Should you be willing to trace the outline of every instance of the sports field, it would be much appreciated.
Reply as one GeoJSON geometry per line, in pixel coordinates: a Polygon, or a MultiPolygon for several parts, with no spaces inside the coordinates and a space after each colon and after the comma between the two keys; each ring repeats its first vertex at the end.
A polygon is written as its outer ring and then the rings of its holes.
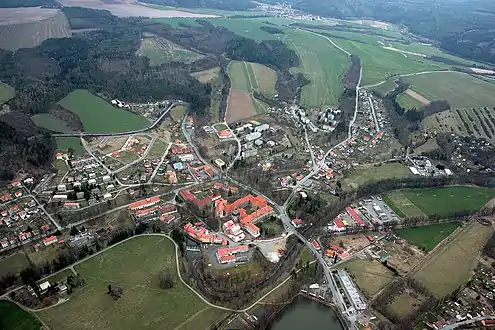
{"type": "Polygon", "coordinates": [[[437,251],[413,277],[424,285],[436,298],[440,298],[450,293],[469,279],[472,269],[475,267],[478,254],[492,233],[493,228],[481,225],[479,222],[474,221],[448,243],[437,251]]]}
{"type": "Polygon", "coordinates": [[[301,99],[301,105],[308,107],[333,106],[338,105],[338,100],[344,89],[342,83],[342,79],[349,68],[351,63],[348,55],[333,46],[329,41],[322,37],[302,30],[287,30],[285,35],[282,39],[287,46],[295,51],[299,57],[301,63],[299,67],[291,69],[292,71],[302,73],[311,82],[302,89],[301,99]]]}
{"type": "Polygon", "coordinates": [[[397,230],[396,234],[406,240],[411,244],[418,246],[426,251],[430,251],[438,245],[442,241],[452,233],[455,229],[459,227],[460,223],[456,222],[451,223],[444,223],[418,227],[405,228],[397,230]]]}
{"type": "Polygon", "coordinates": [[[450,104],[452,108],[482,107],[486,106],[493,107],[495,103],[495,85],[469,75],[456,72],[445,72],[443,73],[435,73],[405,77],[403,78],[407,83],[411,84],[413,89],[431,101],[436,100],[447,100],[450,104]]]}
{"type": "Polygon", "coordinates": [[[368,260],[354,259],[342,264],[342,268],[346,269],[352,275],[360,289],[369,297],[373,296],[394,279],[394,274],[388,269],[376,260],[368,260]]]}
{"type": "Polygon", "coordinates": [[[2,104],[7,101],[14,97],[15,93],[15,90],[10,86],[4,83],[0,82],[0,104],[2,104]]]}
{"type": "Polygon", "coordinates": [[[411,176],[410,170],[405,166],[401,164],[395,163],[391,163],[389,164],[385,164],[364,169],[358,169],[354,171],[347,177],[343,181],[345,188],[351,188],[355,189],[359,186],[369,182],[377,181],[385,179],[398,178],[411,176]]]}
{"type": "Polygon", "coordinates": [[[168,238],[155,236],[144,237],[136,237],[119,245],[76,266],[75,270],[85,279],[86,285],[72,294],[69,301],[58,306],[38,313],[41,318],[52,329],[144,329],[173,329],[179,326],[184,326],[188,329],[203,329],[209,325],[199,321],[203,318],[208,318],[208,313],[215,310],[203,310],[208,306],[178,280],[175,257],[175,246],[168,238]],[[164,290],[159,287],[158,276],[162,270],[168,270],[172,276],[175,283],[173,288],[164,290]],[[106,294],[108,283],[123,289],[123,296],[116,301],[106,294]],[[198,313],[192,322],[183,323],[198,313]]]}
{"type": "Polygon", "coordinates": [[[183,48],[176,44],[160,37],[147,37],[142,40],[139,48],[135,55],[149,57],[151,67],[152,66],[156,66],[167,63],[175,62],[190,63],[200,59],[204,56],[197,53],[183,48]]]}
{"type": "Polygon", "coordinates": [[[16,304],[10,301],[0,300],[0,329],[5,330],[39,330],[42,326],[41,322],[33,315],[17,306],[16,304]]]}
{"type": "Polygon", "coordinates": [[[143,129],[149,126],[150,122],[145,118],[131,112],[114,107],[109,103],[85,90],[75,90],[58,102],[59,105],[79,116],[86,132],[99,133],[115,133],[143,129]]]}
{"type": "Polygon", "coordinates": [[[403,194],[401,190],[397,190],[389,192],[382,195],[383,199],[394,211],[398,216],[402,218],[420,216],[425,216],[425,213],[403,194]]]}
{"type": "Polygon", "coordinates": [[[85,153],[85,152],[84,148],[81,143],[80,138],[74,137],[57,137],[55,138],[56,140],[57,150],[65,152],[70,148],[74,150],[74,154],[77,155],[81,155],[85,153]]]}
{"type": "Polygon", "coordinates": [[[495,197],[495,189],[479,187],[471,187],[456,186],[452,187],[431,188],[423,189],[409,189],[401,191],[402,195],[410,201],[427,215],[435,215],[446,216],[454,212],[469,210],[474,211],[478,210],[486,204],[491,199],[495,197]]]}
{"type": "Polygon", "coordinates": [[[38,126],[54,132],[67,133],[73,131],[65,122],[57,118],[52,115],[47,113],[38,114],[31,117],[31,120],[38,126]]]}

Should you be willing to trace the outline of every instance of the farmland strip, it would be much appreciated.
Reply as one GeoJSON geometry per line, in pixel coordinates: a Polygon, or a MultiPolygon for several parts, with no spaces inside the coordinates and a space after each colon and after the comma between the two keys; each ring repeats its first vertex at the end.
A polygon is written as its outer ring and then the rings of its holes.
{"type": "Polygon", "coordinates": [[[485,135],[491,139],[494,136],[492,135],[493,131],[493,129],[490,125],[490,128],[492,131],[492,133],[490,133],[490,131],[488,129],[484,120],[481,116],[477,110],[473,109],[476,116],[477,116],[481,126],[482,126],[483,131],[485,132],[485,135]]]}
{"type": "Polygon", "coordinates": [[[456,113],[457,111],[458,116],[461,120],[465,128],[468,133],[471,133],[470,127],[469,126],[462,115],[459,109],[456,109],[456,113]]]}

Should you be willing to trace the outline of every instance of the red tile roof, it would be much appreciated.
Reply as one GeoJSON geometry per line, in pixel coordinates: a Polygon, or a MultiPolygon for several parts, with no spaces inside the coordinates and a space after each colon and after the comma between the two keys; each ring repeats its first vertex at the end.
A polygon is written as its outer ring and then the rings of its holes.
{"type": "Polygon", "coordinates": [[[345,225],[342,220],[338,219],[335,219],[334,222],[336,227],[339,228],[345,228],[345,225]]]}
{"type": "Polygon", "coordinates": [[[246,245],[241,245],[237,246],[228,248],[219,248],[216,252],[219,257],[230,255],[232,255],[243,252],[247,252],[249,249],[250,248],[246,245]]]}
{"type": "Polygon", "coordinates": [[[357,213],[356,210],[350,207],[346,207],[346,210],[349,214],[355,221],[357,223],[360,225],[364,225],[365,224],[363,220],[361,218],[357,213]]]}
{"type": "Polygon", "coordinates": [[[160,201],[160,197],[158,196],[153,196],[153,197],[142,200],[129,204],[129,209],[132,210],[143,208],[154,205],[160,201]]]}

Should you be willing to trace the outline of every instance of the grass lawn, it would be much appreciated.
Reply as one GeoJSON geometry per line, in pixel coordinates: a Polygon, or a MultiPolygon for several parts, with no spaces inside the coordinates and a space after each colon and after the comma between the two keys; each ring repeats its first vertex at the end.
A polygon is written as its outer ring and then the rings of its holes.
{"type": "Polygon", "coordinates": [[[190,74],[201,82],[204,83],[210,82],[210,81],[215,79],[219,77],[220,71],[220,67],[216,67],[214,68],[202,71],[192,73],[190,74]]]}
{"type": "Polygon", "coordinates": [[[0,278],[10,273],[16,275],[22,270],[29,267],[28,261],[24,253],[15,253],[15,254],[8,256],[4,258],[0,259],[0,278]]]}
{"type": "Polygon", "coordinates": [[[414,108],[418,109],[424,106],[425,105],[408,94],[404,92],[400,94],[397,98],[397,101],[401,107],[408,109],[412,109],[414,108]]]}
{"type": "Polygon", "coordinates": [[[394,211],[398,216],[402,218],[418,216],[423,216],[426,214],[408,199],[399,189],[394,191],[388,192],[382,195],[384,200],[394,211]]]}
{"type": "Polygon", "coordinates": [[[390,312],[394,314],[399,317],[406,317],[422,303],[421,297],[412,297],[409,293],[405,292],[395,297],[392,301],[388,308],[390,312]]]}
{"type": "Polygon", "coordinates": [[[147,119],[131,112],[114,107],[109,103],[85,90],[75,90],[58,102],[61,106],[78,115],[83,124],[84,128],[86,132],[114,133],[142,129],[147,127],[151,124],[147,119]]]}
{"type": "Polygon", "coordinates": [[[182,105],[179,105],[170,110],[170,115],[173,121],[174,120],[176,122],[182,122],[182,120],[187,111],[187,107],[182,105]]]}
{"type": "Polygon", "coordinates": [[[322,37],[302,30],[287,30],[285,35],[282,39],[287,46],[295,51],[300,59],[300,66],[292,69],[292,71],[302,73],[311,82],[303,87],[301,97],[301,105],[308,107],[333,106],[338,105],[338,100],[344,89],[341,81],[350,66],[350,60],[349,56],[333,46],[329,41],[322,37]]]}
{"type": "Polygon", "coordinates": [[[228,67],[228,73],[231,80],[231,88],[236,91],[243,92],[251,92],[253,87],[250,82],[247,71],[246,66],[243,61],[231,61],[228,67]]]}
{"type": "Polygon", "coordinates": [[[167,63],[175,62],[190,63],[195,61],[203,57],[203,55],[183,48],[163,38],[157,37],[149,37],[142,40],[139,49],[135,52],[139,56],[144,56],[148,58],[151,66],[158,66],[167,63]]]}
{"type": "Polygon", "coordinates": [[[487,106],[492,107],[495,103],[495,85],[469,75],[455,72],[448,72],[446,73],[435,73],[406,77],[404,79],[407,83],[411,84],[413,89],[431,101],[436,100],[447,100],[453,108],[459,108],[480,107],[487,106]]]}
{"type": "Polygon", "coordinates": [[[81,143],[80,138],[74,137],[56,137],[55,140],[56,138],[57,149],[65,152],[70,148],[74,149],[74,154],[77,155],[81,155],[85,153],[85,150],[81,143]]]}
{"type": "Polygon", "coordinates": [[[42,325],[41,323],[35,316],[28,312],[23,310],[14,303],[10,301],[0,300],[0,329],[5,330],[39,330],[42,325]]]}
{"type": "Polygon", "coordinates": [[[436,298],[440,298],[450,293],[463,283],[469,279],[470,275],[476,264],[477,255],[484,245],[494,230],[490,227],[484,226],[475,221],[468,226],[450,242],[440,249],[432,258],[427,261],[423,268],[414,274],[414,278],[424,285],[436,298]]]}
{"type": "Polygon", "coordinates": [[[375,91],[380,95],[384,96],[389,92],[394,90],[397,86],[394,79],[390,79],[385,82],[384,83],[372,88],[375,91]]]}
{"type": "Polygon", "coordinates": [[[67,133],[74,131],[70,128],[70,126],[69,128],[65,122],[57,118],[50,114],[45,113],[43,114],[38,114],[31,117],[31,120],[38,126],[49,130],[54,132],[67,133]]]}
{"type": "Polygon", "coordinates": [[[167,148],[167,144],[166,143],[162,141],[157,139],[153,144],[146,158],[150,159],[157,158],[161,158],[167,148]]]}
{"type": "Polygon", "coordinates": [[[431,188],[423,189],[413,189],[401,190],[402,194],[427,215],[437,214],[443,216],[445,216],[457,211],[471,210],[474,211],[478,210],[486,204],[490,199],[495,198],[495,189],[479,187],[469,187],[456,186],[452,187],[431,188]]]}
{"type": "Polygon", "coordinates": [[[10,86],[4,83],[0,82],[0,104],[2,104],[6,102],[15,96],[15,89],[10,86]]]}
{"type": "Polygon", "coordinates": [[[86,261],[76,266],[76,271],[86,280],[86,285],[72,294],[69,301],[52,309],[42,311],[38,313],[42,320],[52,329],[163,329],[165,324],[167,329],[174,329],[207,306],[194,294],[180,282],[177,276],[175,261],[175,248],[172,242],[165,237],[147,236],[134,238],[86,261]],[[158,274],[164,269],[169,271],[174,278],[175,284],[173,288],[166,290],[160,289],[158,282],[158,274]],[[116,301],[106,294],[108,284],[123,288],[123,296],[116,301]]]}
{"type": "Polygon", "coordinates": [[[455,229],[459,227],[460,223],[456,222],[451,223],[444,223],[418,227],[405,228],[397,230],[396,234],[408,241],[409,243],[425,249],[425,251],[430,251],[438,245],[442,241],[452,233],[455,229]]]}
{"type": "Polygon", "coordinates": [[[368,182],[376,181],[384,179],[406,177],[411,175],[409,168],[401,164],[397,163],[392,163],[364,169],[360,169],[356,170],[343,180],[345,186],[349,188],[355,188],[368,182]]]}
{"type": "Polygon", "coordinates": [[[314,256],[311,252],[307,247],[304,247],[301,252],[299,257],[299,261],[302,265],[306,265],[307,262],[310,262],[315,260],[314,256]]]}
{"type": "Polygon", "coordinates": [[[220,132],[221,131],[228,129],[228,126],[223,123],[216,123],[218,124],[214,124],[213,126],[216,130],[220,132]]]}
{"type": "Polygon", "coordinates": [[[376,260],[369,260],[353,259],[341,265],[341,267],[347,270],[353,277],[360,289],[369,297],[370,297],[376,294],[394,279],[393,273],[379,262],[376,260]]]}
{"type": "Polygon", "coordinates": [[[247,62],[248,70],[251,70],[253,72],[253,76],[256,82],[257,88],[260,92],[266,95],[271,96],[276,94],[275,86],[277,79],[277,73],[272,69],[260,64],[247,62]]]}
{"type": "Polygon", "coordinates": [[[67,277],[75,274],[69,269],[67,270],[65,270],[55,275],[49,276],[51,277],[44,278],[37,283],[41,283],[45,281],[49,281],[50,283],[66,281],[67,277]]]}

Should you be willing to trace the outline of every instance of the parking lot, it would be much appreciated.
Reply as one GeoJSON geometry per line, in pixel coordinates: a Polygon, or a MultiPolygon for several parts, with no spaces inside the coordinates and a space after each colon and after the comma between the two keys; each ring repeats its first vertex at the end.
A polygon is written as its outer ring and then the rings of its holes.
{"type": "Polygon", "coordinates": [[[360,202],[359,203],[359,209],[363,216],[363,220],[367,220],[373,223],[377,223],[381,225],[393,222],[401,223],[401,220],[389,206],[384,202],[380,196],[373,196],[360,202]]]}

